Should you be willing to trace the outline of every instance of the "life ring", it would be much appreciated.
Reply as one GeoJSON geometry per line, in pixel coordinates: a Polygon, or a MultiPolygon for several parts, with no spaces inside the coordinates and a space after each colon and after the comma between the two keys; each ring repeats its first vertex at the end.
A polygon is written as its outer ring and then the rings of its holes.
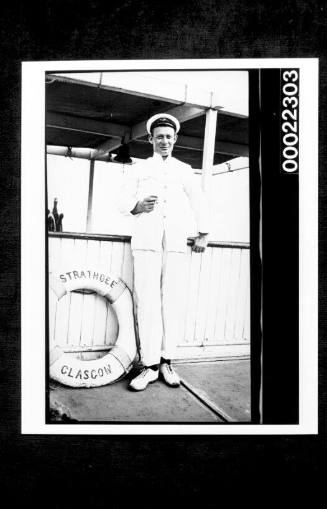
{"type": "Polygon", "coordinates": [[[130,371],[137,352],[134,321],[132,296],[129,289],[122,279],[94,269],[73,267],[73,270],[49,274],[49,285],[59,300],[66,294],[75,290],[82,290],[95,292],[107,299],[116,313],[119,327],[118,337],[115,344],[108,353],[101,358],[93,360],[84,360],[73,358],[66,354],[60,346],[54,346],[50,351],[50,369],[49,373],[51,378],[65,385],[73,387],[98,387],[116,382],[130,371]]]}

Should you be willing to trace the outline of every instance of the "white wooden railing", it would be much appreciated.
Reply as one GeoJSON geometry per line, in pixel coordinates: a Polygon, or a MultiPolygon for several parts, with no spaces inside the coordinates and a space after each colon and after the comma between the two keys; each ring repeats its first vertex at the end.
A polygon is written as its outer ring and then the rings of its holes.
{"type": "MultiPolygon", "coordinates": [[[[249,245],[244,243],[210,242],[204,254],[192,253],[189,240],[187,257],[188,277],[185,289],[185,327],[177,349],[177,359],[191,359],[222,358],[248,356],[250,352],[250,278],[249,245]]],[[[93,294],[70,293],[58,301],[54,293],[49,291],[49,337],[51,345],[58,344],[73,355],[83,355],[88,358],[100,356],[116,341],[118,326],[114,312],[106,300],[100,296],[93,294]],[[86,356],[83,352],[89,352],[86,356]]],[[[133,267],[129,236],[68,233],[49,233],[49,268],[50,272],[59,263],[64,264],[66,260],[75,259],[77,264],[91,267],[100,265],[109,273],[119,275],[133,291],[133,267]]]]}

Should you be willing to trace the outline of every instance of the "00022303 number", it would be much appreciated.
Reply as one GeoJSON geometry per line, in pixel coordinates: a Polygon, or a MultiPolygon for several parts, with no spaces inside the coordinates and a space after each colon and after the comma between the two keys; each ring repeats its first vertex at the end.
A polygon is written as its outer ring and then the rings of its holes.
{"type": "Polygon", "coordinates": [[[299,112],[298,108],[299,100],[299,71],[294,69],[285,71],[282,74],[282,89],[281,94],[282,110],[281,115],[282,123],[281,127],[282,133],[282,170],[288,173],[298,172],[299,146],[298,127],[299,117],[299,112]]]}

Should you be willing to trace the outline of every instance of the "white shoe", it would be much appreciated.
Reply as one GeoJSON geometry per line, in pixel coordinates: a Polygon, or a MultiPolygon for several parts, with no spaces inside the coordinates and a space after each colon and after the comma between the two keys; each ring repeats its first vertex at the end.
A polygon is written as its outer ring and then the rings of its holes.
{"type": "Polygon", "coordinates": [[[153,383],[157,380],[159,375],[159,371],[148,368],[144,367],[146,368],[143,368],[139,375],[134,378],[130,383],[129,388],[135,391],[141,391],[145,389],[149,383],[153,383]]]}
{"type": "Polygon", "coordinates": [[[161,363],[159,369],[160,373],[167,384],[172,387],[176,387],[180,386],[180,379],[178,375],[171,365],[167,363],[161,363]]]}

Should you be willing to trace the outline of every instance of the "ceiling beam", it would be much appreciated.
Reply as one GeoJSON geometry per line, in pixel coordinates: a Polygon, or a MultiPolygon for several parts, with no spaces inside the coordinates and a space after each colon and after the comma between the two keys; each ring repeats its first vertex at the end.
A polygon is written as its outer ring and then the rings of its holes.
{"type": "Polygon", "coordinates": [[[46,117],[46,126],[52,128],[69,130],[104,136],[121,140],[130,129],[128,126],[119,124],[80,117],[72,116],[65,114],[51,112],[47,112],[46,117]]]}
{"type": "MultiPolygon", "coordinates": [[[[249,150],[248,145],[218,140],[215,143],[215,153],[219,153],[229,155],[235,155],[247,157],[249,154],[249,150]]],[[[178,138],[175,146],[182,148],[188,148],[199,151],[203,151],[203,144],[204,140],[200,138],[196,137],[180,135],[178,138]]]]}
{"type": "MultiPolygon", "coordinates": [[[[219,109],[219,115],[224,114],[222,115],[227,115],[231,117],[247,119],[248,117],[248,115],[242,113],[232,112],[234,111],[225,110],[224,108],[220,108],[222,109],[219,109]]],[[[216,109],[218,109],[217,106],[216,109]]]]}
{"type": "MultiPolygon", "coordinates": [[[[217,140],[215,144],[214,152],[218,154],[233,155],[248,157],[249,153],[249,148],[247,145],[230,142],[222,141],[217,140]]],[[[182,148],[187,148],[195,150],[202,151],[203,149],[203,140],[199,138],[187,136],[179,136],[175,146],[182,148]]]]}
{"type": "Polygon", "coordinates": [[[128,144],[127,143],[132,140],[131,139],[131,130],[132,129],[128,128],[121,139],[110,139],[100,144],[96,149],[96,157],[102,156],[116,149],[122,145],[124,143],[128,144]]]}
{"type": "MultiPolygon", "coordinates": [[[[217,154],[234,155],[248,157],[249,153],[249,149],[247,145],[230,142],[222,141],[217,140],[215,144],[214,152],[217,154]]],[[[195,150],[196,151],[203,151],[203,139],[196,137],[180,135],[176,142],[175,147],[195,150]]],[[[138,142],[147,143],[147,140],[140,139],[138,142]]]]}
{"type": "Polygon", "coordinates": [[[112,139],[110,139],[104,142],[99,146],[95,149],[96,153],[96,157],[103,156],[106,154],[108,155],[109,152],[111,152],[121,146],[122,142],[116,138],[112,139]]]}

